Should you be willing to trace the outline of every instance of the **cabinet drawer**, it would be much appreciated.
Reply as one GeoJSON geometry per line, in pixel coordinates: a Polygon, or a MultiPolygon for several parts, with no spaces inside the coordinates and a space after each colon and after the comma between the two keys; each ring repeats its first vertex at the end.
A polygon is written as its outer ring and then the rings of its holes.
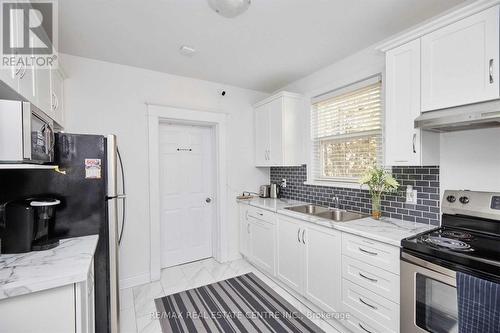
{"type": "Polygon", "coordinates": [[[347,233],[342,233],[342,254],[386,270],[399,275],[399,248],[397,247],[385,244],[362,237],[352,235],[347,233]]]}
{"type": "Polygon", "coordinates": [[[276,213],[266,210],[251,206],[249,206],[248,209],[248,216],[263,221],[275,224],[276,220],[276,213]]]}
{"type": "Polygon", "coordinates": [[[394,302],[399,304],[400,300],[399,290],[400,282],[400,276],[387,271],[346,256],[342,256],[342,276],[346,279],[370,290],[394,302]]]}
{"type": "Polygon", "coordinates": [[[342,279],[342,303],[345,310],[352,313],[362,320],[373,326],[382,326],[388,328],[383,331],[399,332],[399,305],[393,302],[349,281],[350,280],[342,279]]]}
{"type": "Polygon", "coordinates": [[[383,327],[379,327],[378,325],[372,325],[367,323],[351,313],[349,317],[342,321],[343,324],[351,331],[357,333],[385,333],[387,332],[387,328],[383,327]]]}

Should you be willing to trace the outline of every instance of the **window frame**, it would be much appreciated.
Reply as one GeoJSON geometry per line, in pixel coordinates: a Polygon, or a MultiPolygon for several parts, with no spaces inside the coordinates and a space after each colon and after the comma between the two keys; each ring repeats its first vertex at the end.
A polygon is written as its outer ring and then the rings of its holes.
{"type": "Polygon", "coordinates": [[[307,180],[303,184],[310,185],[315,185],[335,187],[360,188],[364,188],[358,184],[358,178],[352,177],[337,177],[319,176],[324,174],[324,157],[321,151],[321,140],[327,141],[334,139],[349,139],[357,137],[367,137],[378,135],[380,142],[377,154],[377,160],[378,164],[383,164],[385,152],[384,131],[385,133],[384,82],[382,73],[376,74],[332,90],[317,95],[311,98],[309,117],[309,126],[311,142],[309,146],[310,152],[310,166],[307,171],[307,180]],[[335,136],[318,139],[314,138],[312,125],[313,109],[314,104],[331,98],[363,89],[380,81],[380,129],[341,136],[335,136]],[[316,153],[320,155],[318,159],[316,153]]]}

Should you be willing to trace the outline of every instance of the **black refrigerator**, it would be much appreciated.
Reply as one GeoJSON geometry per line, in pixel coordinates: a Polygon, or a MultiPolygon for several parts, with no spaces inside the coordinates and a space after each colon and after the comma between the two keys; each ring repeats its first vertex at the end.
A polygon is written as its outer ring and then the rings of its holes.
{"type": "Polygon", "coordinates": [[[55,164],[59,166],[59,171],[49,170],[5,170],[0,172],[0,202],[34,196],[50,196],[61,200],[61,205],[57,208],[53,236],[59,239],[97,234],[99,238],[94,259],[95,303],[95,333],[119,332],[118,261],[118,248],[125,221],[124,173],[114,134],[109,136],[57,133],[55,139],[55,164]]]}

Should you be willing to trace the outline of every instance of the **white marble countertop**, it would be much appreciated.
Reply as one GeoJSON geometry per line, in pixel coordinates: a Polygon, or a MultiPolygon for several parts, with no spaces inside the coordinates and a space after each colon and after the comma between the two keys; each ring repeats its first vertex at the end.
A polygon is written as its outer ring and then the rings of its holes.
{"type": "Polygon", "coordinates": [[[61,240],[59,246],[49,250],[15,254],[6,254],[0,255],[0,300],[7,298],[58,287],[79,282],[86,280],[88,275],[98,240],[98,235],[78,237],[61,240]]]}
{"type": "Polygon", "coordinates": [[[387,218],[383,218],[380,220],[376,220],[370,217],[346,222],[336,222],[326,219],[314,216],[291,211],[283,208],[306,204],[308,203],[300,201],[285,199],[253,198],[255,199],[239,200],[240,203],[244,203],[281,214],[296,218],[312,223],[335,229],[368,238],[388,244],[396,246],[400,246],[402,239],[436,228],[437,227],[432,225],[387,218]]]}
{"type": "Polygon", "coordinates": [[[300,201],[289,199],[277,199],[265,198],[255,197],[251,199],[236,200],[241,203],[250,205],[255,207],[264,209],[276,212],[287,207],[297,206],[302,205],[308,204],[308,203],[300,201]]]}

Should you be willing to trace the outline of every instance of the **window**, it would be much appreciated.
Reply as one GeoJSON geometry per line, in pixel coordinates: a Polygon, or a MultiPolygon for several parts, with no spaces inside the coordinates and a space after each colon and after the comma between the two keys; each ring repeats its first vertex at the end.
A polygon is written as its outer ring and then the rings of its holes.
{"type": "Polygon", "coordinates": [[[382,129],[381,106],[381,80],[377,77],[355,84],[340,91],[336,91],[313,99],[311,119],[313,146],[313,177],[317,180],[327,180],[349,182],[354,182],[363,174],[366,169],[376,164],[380,164],[382,159],[382,129]]]}

